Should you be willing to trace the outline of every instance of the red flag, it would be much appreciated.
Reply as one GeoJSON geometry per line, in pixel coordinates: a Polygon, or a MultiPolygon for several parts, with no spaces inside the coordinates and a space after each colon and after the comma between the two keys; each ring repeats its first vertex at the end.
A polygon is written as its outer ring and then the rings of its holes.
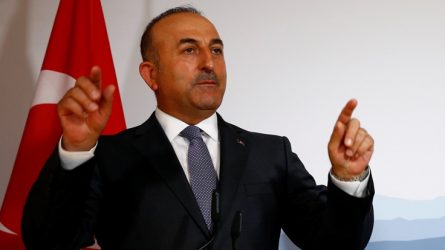
{"type": "Polygon", "coordinates": [[[100,0],[61,0],[59,6],[38,81],[37,88],[32,106],[30,109],[12,173],[0,213],[0,222],[5,228],[0,227],[0,249],[24,249],[21,239],[20,226],[23,208],[28,193],[33,183],[36,179],[42,167],[54,149],[61,135],[61,129],[56,110],[56,104],[62,97],[66,91],[74,85],[75,79],[84,75],[89,75],[90,70],[93,65],[99,65],[102,70],[102,82],[105,86],[112,84],[116,86],[116,90],[114,94],[112,114],[102,134],[114,134],[126,128],[125,121],[113,63],[103,14],[100,0]]]}

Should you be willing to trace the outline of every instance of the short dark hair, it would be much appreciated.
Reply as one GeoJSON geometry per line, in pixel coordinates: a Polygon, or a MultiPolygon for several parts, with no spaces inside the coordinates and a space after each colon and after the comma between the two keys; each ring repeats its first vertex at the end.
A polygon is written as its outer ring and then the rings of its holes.
{"type": "Polygon", "coordinates": [[[153,26],[161,20],[168,16],[179,13],[191,13],[203,16],[202,15],[201,11],[189,5],[181,6],[172,8],[165,11],[151,20],[146,27],[144,32],[142,35],[140,45],[140,50],[143,61],[151,61],[156,64],[159,62],[159,58],[158,53],[154,47],[153,42],[151,31],[153,26]]]}

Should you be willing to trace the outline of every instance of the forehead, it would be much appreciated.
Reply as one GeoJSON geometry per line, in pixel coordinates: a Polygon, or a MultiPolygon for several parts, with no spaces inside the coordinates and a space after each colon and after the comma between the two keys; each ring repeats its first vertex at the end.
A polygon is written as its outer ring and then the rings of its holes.
{"type": "Polygon", "coordinates": [[[176,41],[180,39],[187,38],[194,38],[198,40],[203,40],[219,38],[219,34],[214,26],[209,20],[204,17],[197,14],[191,13],[177,13],[166,17],[153,26],[152,31],[152,35],[154,43],[170,41],[176,41]]]}

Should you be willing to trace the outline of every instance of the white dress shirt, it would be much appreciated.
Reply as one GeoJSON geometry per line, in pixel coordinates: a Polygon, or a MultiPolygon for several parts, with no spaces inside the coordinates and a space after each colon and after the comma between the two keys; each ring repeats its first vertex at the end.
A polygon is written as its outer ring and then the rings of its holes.
{"type": "MultiPolygon", "coordinates": [[[[189,141],[178,134],[189,125],[174,117],[169,115],[157,108],[155,112],[155,116],[163,129],[174,150],[188,180],[190,182],[188,167],[187,155],[189,143],[189,141]]],[[[202,133],[203,139],[209,150],[210,155],[218,177],[220,172],[220,145],[216,112],[215,114],[195,125],[203,131],[202,133]]],[[[59,142],[59,154],[62,167],[67,170],[71,170],[87,161],[93,157],[97,144],[90,151],[74,152],[67,151],[62,148],[61,139],[59,142]]],[[[349,182],[339,180],[330,173],[330,178],[335,185],[350,195],[361,198],[367,195],[366,190],[369,179],[369,174],[363,181],[353,181],[349,182]]]]}
{"type": "MultiPolygon", "coordinates": [[[[163,129],[177,156],[187,178],[190,183],[187,157],[188,153],[189,141],[179,134],[189,125],[178,119],[165,113],[159,109],[156,109],[155,116],[163,129]]],[[[220,145],[216,112],[213,115],[197,124],[195,126],[199,127],[202,131],[203,140],[207,146],[215,169],[218,177],[220,172],[220,145]]]]}

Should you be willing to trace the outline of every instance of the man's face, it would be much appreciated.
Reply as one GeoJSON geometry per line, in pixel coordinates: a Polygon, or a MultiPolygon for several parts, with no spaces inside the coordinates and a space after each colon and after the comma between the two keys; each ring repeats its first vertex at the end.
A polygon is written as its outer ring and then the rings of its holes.
{"type": "Polygon", "coordinates": [[[226,84],[226,70],[223,52],[223,44],[214,26],[204,17],[191,13],[178,13],[167,17],[157,23],[152,30],[153,43],[158,53],[159,62],[155,70],[153,79],[158,87],[155,91],[159,108],[165,112],[178,118],[188,123],[196,123],[208,117],[215,112],[222,102],[226,84]]]}

